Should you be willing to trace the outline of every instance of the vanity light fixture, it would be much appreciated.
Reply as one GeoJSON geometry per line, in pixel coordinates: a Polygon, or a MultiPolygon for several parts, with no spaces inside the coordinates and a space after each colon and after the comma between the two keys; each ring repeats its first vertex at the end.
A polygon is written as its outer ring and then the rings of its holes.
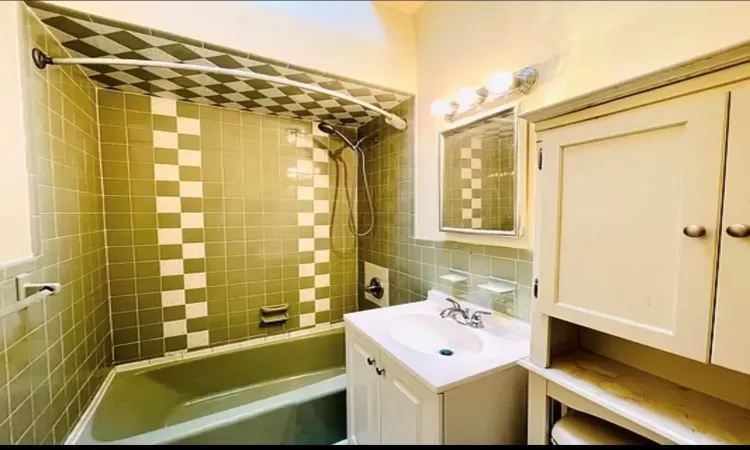
{"type": "Polygon", "coordinates": [[[490,102],[502,97],[507,98],[514,94],[527,94],[536,81],[538,74],[535,69],[528,67],[514,73],[504,72],[495,72],[486,79],[485,86],[478,88],[471,88],[465,87],[458,90],[454,101],[442,99],[435,100],[431,105],[431,115],[436,117],[443,116],[450,121],[456,115],[467,111],[484,103],[490,102]]]}

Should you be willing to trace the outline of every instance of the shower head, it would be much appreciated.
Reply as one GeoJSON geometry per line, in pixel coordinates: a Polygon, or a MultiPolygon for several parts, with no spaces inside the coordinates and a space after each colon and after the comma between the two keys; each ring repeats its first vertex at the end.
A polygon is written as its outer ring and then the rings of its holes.
{"type": "Polygon", "coordinates": [[[318,129],[323,132],[330,135],[331,134],[335,134],[335,132],[334,128],[330,125],[324,122],[320,122],[318,126],[318,129]]]}

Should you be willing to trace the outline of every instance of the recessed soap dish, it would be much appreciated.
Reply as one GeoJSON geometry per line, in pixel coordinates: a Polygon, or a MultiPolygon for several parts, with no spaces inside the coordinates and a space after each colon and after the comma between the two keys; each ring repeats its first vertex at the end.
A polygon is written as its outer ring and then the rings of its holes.
{"type": "Polygon", "coordinates": [[[491,278],[487,283],[478,285],[477,287],[484,290],[491,292],[495,294],[505,294],[516,291],[516,284],[505,280],[491,278]]]}
{"type": "Polygon", "coordinates": [[[466,282],[468,279],[468,274],[458,271],[454,270],[449,273],[439,276],[439,278],[448,281],[453,284],[457,283],[466,282]]]}
{"type": "Polygon", "coordinates": [[[266,306],[260,307],[261,318],[260,316],[261,323],[266,324],[280,324],[285,322],[289,319],[288,312],[289,304],[279,304],[281,305],[266,306]]]}

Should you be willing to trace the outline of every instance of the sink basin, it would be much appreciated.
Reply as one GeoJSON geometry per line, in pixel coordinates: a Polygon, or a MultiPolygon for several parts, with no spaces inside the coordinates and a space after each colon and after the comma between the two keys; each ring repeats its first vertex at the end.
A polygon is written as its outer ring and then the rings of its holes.
{"type": "Polygon", "coordinates": [[[470,329],[451,320],[433,316],[412,314],[398,317],[394,319],[389,327],[388,333],[393,340],[403,346],[415,351],[439,357],[456,356],[467,356],[479,354],[483,349],[483,341],[470,329]]]}

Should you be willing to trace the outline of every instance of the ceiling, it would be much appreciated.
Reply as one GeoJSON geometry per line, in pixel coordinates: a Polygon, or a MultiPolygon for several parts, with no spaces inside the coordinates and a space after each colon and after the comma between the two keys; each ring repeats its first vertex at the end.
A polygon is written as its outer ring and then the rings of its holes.
{"type": "Polygon", "coordinates": [[[423,1],[384,1],[374,1],[376,4],[388,7],[402,11],[411,14],[415,13],[425,2],[423,1]]]}
{"type": "MultiPolygon", "coordinates": [[[[26,3],[73,57],[99,57],[169,61],[236,69],[243,69],[267,75],[278,76],[340,92],[388,110],[409,98],[411,94],[320,71],[291,64],[135,25],[120,22],[41,2],[26,3]]],[[[209,105],[240,109],[260,113],[320,121],[346,126],[358,126],[369,121],[378,114],[353,103],[293,87],[259,80],[239,78],[221,74],[209,74],[192,71],[128,66],[89,65],[82,67],[91,80],[99,87],[128,92],[151,95],[209,105]]],[[[48,55],[52,57],[61,57],[66,55],[48,55]]]]}

